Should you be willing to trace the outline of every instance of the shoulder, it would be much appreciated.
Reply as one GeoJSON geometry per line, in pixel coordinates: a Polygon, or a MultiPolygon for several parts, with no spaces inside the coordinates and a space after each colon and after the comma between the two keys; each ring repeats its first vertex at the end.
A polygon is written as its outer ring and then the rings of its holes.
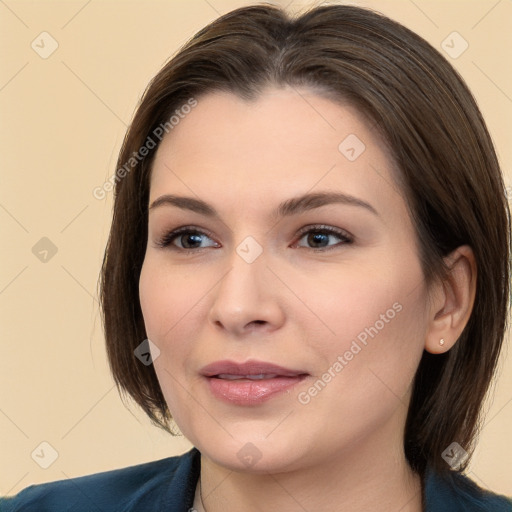
{"type": "Polygon", "coordinates": [[[431,471],[427,470],[425,481],[426,512],[483,512],[487,511],[498,512],[512,512],[512,499],[491,492],[481,488],[473,481],[466,476],[460,473],[452,472],[442,476],[431,471]]]}
{"type": "Polygon", "coordinates": [[[146,511],[175,510],[186,510],[192,504],[200,467],[200,454],[195,448],[180,456],[170,457],[147,463],[100,473],[42,484],[28,486],[14,497],[0,498],[0,512],[30,511],[77,512],[98,510],[121,511],[142,510],[146,511]]]}

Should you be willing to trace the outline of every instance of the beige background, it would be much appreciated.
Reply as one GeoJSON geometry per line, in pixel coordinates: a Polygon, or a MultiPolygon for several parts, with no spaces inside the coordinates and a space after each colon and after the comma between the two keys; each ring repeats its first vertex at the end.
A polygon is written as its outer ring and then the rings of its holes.
{"type": "MultiPolygon", "coordinates": [[[[0,268],[1,353],[0,362],[0,495],[14,493],[30,484],[81,475],[157,459],[189,450],[190,444],[182,437],[173,438],[157,429],[136,409],[125,409],[108,373],[98,312],[96,283],[109,226],[112,195],[101,201],[92,196],[93,187],[101,186],[115,170],[115,162],[124,132],[147,82],[175,50],[199,29],[222,13],[253,2],[220,0],[126,1],[26,1],[0,0],[1,63],[0,78],[1,154],[0,222],[4,244],[0,268]],[[56,255],[49,252],[44,263],[31,250],[45,236],[57,247],[56,255]],[[37,37],[45,30],[59,43],[56,51],[44,60],[39,54],[52,48],[49,36],[37,37]],[[47,469],[40,467],[53,461],[53,449],[59,455],[47,469]]],[[[376,8],[411,27],[437,47],[455,30],[470,44],[460,57],[451,60],[468,83],[478,101],[491,130],[510,187],[512,183],[511,167],[512,95],[510,64],[512,1],[482,0],[478,1],[389,0],[352,2],[376,8]]],[[[503,359],[502,370],[470,474],[483,486],[512,496],[512,358],[503,359]]],[[[308,2],[283,0],[293,12],[308,2]]]]}

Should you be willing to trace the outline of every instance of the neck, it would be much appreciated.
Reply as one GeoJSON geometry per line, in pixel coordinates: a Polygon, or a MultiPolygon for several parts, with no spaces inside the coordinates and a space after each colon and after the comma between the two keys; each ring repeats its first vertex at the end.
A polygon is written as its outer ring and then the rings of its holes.
{"type": "Polygon", "coordinates": [[[327,512],[361,512],[369,510],[378,510],[384,512],[422,512],[422,487],[420,477],[412,471],[406,460],[403,450],[403,436],[396,436],[394,443],[382,432],[373,438],[358,442],[356,447],[330,454],[329,458],[322,458],[321,463],[303,464],[299,470],[258,473],[238,472],[221,467],[205,456],[201,456],[201,473],[200,482],[204,507],[207,512],[218,512],[226,510],[237,510],[241,512],[276,510],[282,512],[302,510],[321,510],[327,512]]]}

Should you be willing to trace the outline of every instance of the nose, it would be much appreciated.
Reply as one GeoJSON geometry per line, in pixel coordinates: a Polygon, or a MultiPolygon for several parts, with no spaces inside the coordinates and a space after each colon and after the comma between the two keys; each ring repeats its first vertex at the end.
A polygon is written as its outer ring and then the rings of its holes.
{"type": "Polygon", "coordinates": [[[285,323],[285,315],[282,306],[281,287],[277,285],[274,275],[267,267],[266,259],[263,254],[250,264],[245,261],[235,252],[230,260],[230,269],[221,280],[217,287],[213,291],[213,300],[209,314],[209,320],[217,329],[221,329],[231,335],[239,337],[253,332],[268,333],[280,328],[285,323]]]}

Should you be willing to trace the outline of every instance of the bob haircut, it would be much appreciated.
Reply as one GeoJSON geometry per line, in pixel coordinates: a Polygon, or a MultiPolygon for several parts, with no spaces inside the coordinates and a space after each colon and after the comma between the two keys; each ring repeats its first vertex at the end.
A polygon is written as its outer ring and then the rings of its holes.
{"type": "Polygon", "coordinates": [[[415,376],[404,436],[404,450],[410,466],[423,476],[427,465],[444,474],[450,469],[440,455],[455,440],[470,454],[479,428],[480,409],[494,375],[506,330],[510,287],[510,213],[503,180],[491,138],[475,101],[461,77],[438,51],[411,30],[371,10],[345,5],[318,6],[292,19],[282,9],[264,3],[231,11],[199,31],[152,79],[142,98],[124,140],[117,164],[112,224],[99,281],[102,313],[110,368],[123,400],[130,395],[155,424],[173,434],[172,419],[152,365],[140,364],[133,351],[147,338],[138,293],[138,284],[146,247],[151,166],[158,144],[141,159],[142,148],[159,133],[173,115],[212,91],[228,91],[247,101],[255,101],[267,87],[309,87],[331,100],[352,105],[376,126],[389,147],[397,172],[397,183],[408,206],[415,227],[426,284],[444,276],[448,271],[442,258],[465,243],[473,249],[478,270],[476,298],[470,318],[456,345],[445,354],[434,355],[424,352],[415,376]]]}

